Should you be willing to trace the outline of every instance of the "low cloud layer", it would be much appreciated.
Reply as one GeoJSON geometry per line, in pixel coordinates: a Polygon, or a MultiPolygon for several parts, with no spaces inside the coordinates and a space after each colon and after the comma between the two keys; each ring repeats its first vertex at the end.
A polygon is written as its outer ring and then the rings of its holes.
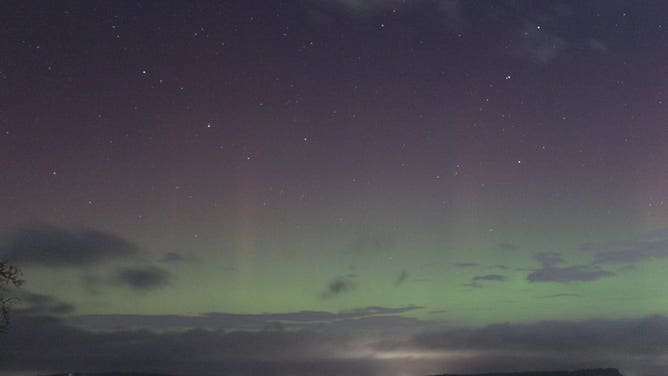
{"type": "Polygon", "coordinates": [[[411,349],[413,345],[424,351],[441,351],[452,356],[448,362],[448,372],[471,372],[510,371],[540,369],[562,369],[612,367],[620,368],[623,374],[650,376],[667,374],[668,364],[664,361],[668,344],[668,318],[661,315],[634,319],[571,321],[550,321],[522,324],[498,324],[477,328],[458,328],[449,330],[424,332],[414,337],[412,344],[405,346],[411,349]]]}
{"type": "Polygon", "coordinates": [[[89,328],[106,330],[117,329],[135,329],[146,328],[156,330],[168,330],[192,328],[236,330],[261,330],[273,323],[280,323],[282,328],[291,329],[310,329],[320,328],[324,325],[340,327],[363,327],[368,324],[372,328],[381,323],[387,323],[390,319],[396,327],[416,326],[415,319],[398,316],[411,312],[418,311],[424,308],[420,306],[386,307],[378,306],[371,306],[337,312],[317,311],[301,311],[281,313],[239,314],[220,312],[214,312],[197,315],[149,315],[127,314],[111,314],[81,315],[70,318],[69,322],[89,328]]]}
{"type": "Polygon", "coordinates": [[[58,300],[45,295],[31,294],[22,307],[15,309],[16,317],[8,334],[3,337],[3,360],[0,364],[0,372],[19,372],[23,374],[50,373],[78,370],[89,372],[100,372],[114,370],[127,370],[176,374],[218,375],[222,374],[333,375],[344,374],[373,375],[383,368],[382,362],[370,355],[368,341],[387,329],[426,327],[428,323],[398,315],[422,309],[418,306],[390,307],[375,306],[356,308],[335,313],[323,311],[309,311],[257,314],[210,313],[196,316],[166,315],[96,315],[63,317],[60,312],[37,307],[61,305],[58,300]]]}
{"type": "MultiPolygon", "coordinates": [[[[534,369],[564,369],[594,367],[617,367],[626,375],[654,376],[668,373],[668,365],[663,361],[668,347],[668,318],[661,316],[613,320],[557,321],[433,329],[435,324],[399,316],[422,307],[369,307],[336,313],[322,312],[302,312],[266,314],[260,319],[275,325],[257,323],[245,329],[228,327],[187,329],[183,324],[202,324],[188,321],[194,317],[173,316],[172,327],[150,327],[150,315],[142,322],[136,318],[119,316],[119,322],[131,320],[148,326],[95,326],[101,322],[88,321],[86,326],[105,330],[85,329],[62,319],[32,311],[18,311],[9,332],[3,339],[4,352],[0,372],[10,371],[28,373],[37,370],[55,372],[67,370],[107,371],[115,369],[201,375],[246,374],[336,375],[341,374],[369,375],[432,374],[443,372],[486,372],[494,370],[510,371],[534,369]],[[301,327],[289,325],[300,320],[314,325],[301,327]],[[404,330],[397,330],[397,323],[402,323],[404,330]]],[[[204,315],[205,319],[252,320],[242,315],[219,313],[204,315]]],[[[156,317],[154,323],[170,323],[165,317],[156,317]]],[[[110,325],[112,315],[97,318],[110,325]]],[[[35,304],[41,304],[45,299],[37,298],[35,304]]]]}
{"type": "Polygon", "coordinates": [[[523,324],[496,324],[478,328],[462,328],[433,332],[428,332],[417,335],[414,340],[416,345],[422,348],[433,349],[491,351],[523,351],[527,353],[551,352],[569,354],[579,352],[589,355],[622,352],[629,355],[658,355],[666,353],[668,346],[668,318],[660,315],[636,319],[568,321],[546,321],[523,324]]]}
{"type": "MultiPolygon", "coordinates": [[[[136,371],[157,371],[174,374],[218,375],[223,374],[274,374],[280,370],[284,373],[308,374],[307,367],[309,363],[320,368],[328,363],[343,362],[334,355],[328,360],[326,354],[335,354],[352,340],[344,336],[324,335],[310,331],[262,331],[256,332],[195,329],[175,332],[158,332],[143,330],[120,330],[112,332],[93,332],[68,325],[56,318],[41,316],[15,320],[3,348],[9,348],[13,350],[4,354],[0,371],[22,371],[47,370],[54,372],[69,370],[106,371],[117,369],[130,369],[136,371]]],[[[357,367],[354,362],[333,367],[339,371],[345,366],[350,373],[357,367]]]]}
{"type": "Polygon", "coordinates": [[[37,224],[19,228],[10,232],[0,247],[0,256],[5,259],[20,266],[34,266],[64,267],[71,266],[80,267],[135,255],[138,251],[138,247],[130,241],[113,234],[88,228],[77,228],[73,229],[43,224],[37,224]]]}

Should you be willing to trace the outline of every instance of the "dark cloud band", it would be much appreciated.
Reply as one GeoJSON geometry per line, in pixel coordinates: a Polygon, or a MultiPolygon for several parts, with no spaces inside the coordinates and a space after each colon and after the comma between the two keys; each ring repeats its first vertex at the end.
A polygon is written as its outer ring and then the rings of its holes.
{"type": "Polygon", "coordinates": [[[139,249],[137,245],[125,239],[113,234],[88,228],[71,229],[45,224],[37,224],[19,228],[9,234],[0,248],[0,254],[4,258],[21,266],[40,265],[55,267],[78,266],[84,266],[131,256],[137,254],[139,249]]]}

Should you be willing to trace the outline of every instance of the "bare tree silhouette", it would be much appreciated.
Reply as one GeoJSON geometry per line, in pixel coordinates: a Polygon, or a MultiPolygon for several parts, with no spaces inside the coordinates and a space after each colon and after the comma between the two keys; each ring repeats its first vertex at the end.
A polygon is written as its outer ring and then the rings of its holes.
{"type": "Polygon", "coordinates": [[[20,278],[20,270],[16,267],[11,265],[0,259],[0,333],[7,331],[7,326],[9,322],[9,304],[17,298],[5,296],[9,291],[9,287],[13,286],[18,287],[24,282],[20,278]]]}

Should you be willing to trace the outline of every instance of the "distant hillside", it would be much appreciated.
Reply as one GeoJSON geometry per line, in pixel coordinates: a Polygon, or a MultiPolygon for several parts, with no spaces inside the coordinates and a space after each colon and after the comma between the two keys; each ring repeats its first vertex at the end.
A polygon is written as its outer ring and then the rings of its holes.
{"type": "Polygon", "coordinates": [[[468,374],[448,374],[436,375],[439,376],[624,376],[616,369],[586,369],[588,370],[566,371],[547,371],[543,372],[539,371],[529,372],[520,372],[498,373],[468,374]]]}

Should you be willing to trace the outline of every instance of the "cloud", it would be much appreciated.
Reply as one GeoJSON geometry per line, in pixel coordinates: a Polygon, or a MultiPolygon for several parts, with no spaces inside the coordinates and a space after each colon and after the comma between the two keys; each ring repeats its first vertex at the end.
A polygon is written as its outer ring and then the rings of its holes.
{"type": "Polygon", "coordinates": [[[472,279],[473,282],[484,281],[506,281],[507,277],[502,275],[494,274],[490,274],[486,275],[474,276],[472,279]]]}
{"type": "Polygon", "coordinates": [[[594,266],[582,265],[575,265],[577,266],[561,267],[545,267],[531,273],[527,276],[527,280],[531,282],[559,282],[561,283],[577,281],[595,281],[605,277],[615,276],[615,273],[598,268],[594,266]]]}
{"type": "Polygon", "coordinates": [[[542,253],[538,253],[534,255],[534,259],[540,263],[544,268],[551,267],[564,262],[564,261],[560,254],[555,252],[544,252],[542,253]]]}
{"type": "MultiPolygon", "coordinates": [[[[195,328],[237,330],[260,330],[274,323],[279,323],[286,329],[320,328],[324,325],[330,325],[337,324],[344,327],[350,326],[352,322],[362,319],[396,316],[396,320],[403,320],[398,315],[425,308],[421,306],[409,305],[400,307],[386,307],[378,306],[362,307],[338,312],[316,311],[303,311],[279,313],[242,314],[220,312],[213,312],[196,315],[149,315],[127,314],[105,314],[81,315],[72,317],[68,321],[74,324],[97,330],[131,329],[144,328],[156,330],[173,330],[195,328]]],[[[413,320],[405,318],[407,324],[413,320]]]]}
{"type": "Polygon", "coordinates": [[[398,277],[396,278],[395,282],[395,286],[399,286],[405,282],[408,277],[408,274],[406,270],[402,270],[398,277]]]}
{"type": "Polygon", "coordinates": [[[570,52],[588,50],[600,53],[608,51],[608,43],[579,26],[572,26],[578,24],[578,14],[587,13],[591,14],[610,13],[610,17],[620,8],[620,4],[602,6],[598,4],[585,2],[581,4],[566,1],[534,2],[510,0],[499,0],[491,2],[482,2],[458,0],[309,0],[304,2],[316,17],[319,24],[331,25],[336,23],[337,16],[343,15],[364,22],[377,21],[377,17],[392,12],[393,25],[405,28],[406,33],[414,32],[415,26],[411,23],[420,22],[420,27],[446,30],[474,40],[476,35],[485,35],[486,48],[494,50],[499,54],[532,61],[539,64],[548,64],[553,62],[559,57],[570,52]]]}
{"type": "Polygon", "coordinates": [[[531,22],[527,22],[521,32],[524,37],[520,41],[517,48],[514,49],[514,54],[519,57],[528,58],[537,62],[543,63],[547,63],[553,60],[568,48],[570,44],[566,39],[552,32],[545,31],[544,29],[539,29],[541,26],[531,22]]]}
{"type": "Polygon", "coordinates": [[[614,276],[615,273],[604,270],[595,265],[579,265],[560,267],[555,266],[564,263],[564,261],[560,254],[555,252],[536,253],[533,258],[541,264],[541,269],[532,271],[527,277],[527,280],[531,282],[553,282],[564,283],[578,281],[595,281],[605,277],[614,276]]]}
{"type": "Polygon", "coordinates": [[[329,283],[325,291],[323,292],[322,297],[326,299],[334,297],[351,291],[355,289],[356,285],[354,281],[351,276],[339,276],[333,280],[329,282],[329,283]]]}
{"type": "Polygon", "coordinates": [[[424,2],[426,0],[349,0],[311,0],[312,4],[327,6],[334,6],[344,10],[350,13],[359,15],[371,12],[387,10],[402,6],[408,3],[412,4],[424,2]]]}
{"type": "Polygon", "coordinates": [[[576,14],[571,3],[564,1],[555,1],[542,3],[528,2],[520,2],[509,0],[495,2],[500,6],[492,7],[487,4],[479,5],[488,21],[500,26],[501,35],[512,35],[513,43],[503,43],[500,51],[522,59],[526,59],[543,64],[550,63],[558,57],[571,49],[573,45],[585,44],[586,36],[573,33],[570,26],[576,14]]]}
{"type": "Polygon", "coordinates": [[[75,309],[73,305],[68,303],[63,302],[49,295],[35,293],[22,289],[17,289],[11,293],[18,298],[16,309],[22,314],[27,315],[61,315],[73,313],[75,309]]]}
{"type": "Polygon", "coordinates": [[[166,286],[169,283],[171,276],[167,271],[156,267],[148,266],[143,266],[141,267],[130,267],[122,268],[117,270],[114,279],[116,283],[127,286],[136,290],[149,290],[166,286]]]}
{"type": "Polygon", "coordinates": [[[280,323],[282,327],[290,330],[313,329],[321,329],[325,326],[337,325],[339,327],[348,327],[362,319],[375,319],[392,317],[397,322],[401,321],[406,325],[414,322],[412,318],[406,318],[398,315],[425,308],[421,306],[410,305],[402,307],[383,307],[377,306],[357,308],[338,312],[316,311],[304,311],[275,313],[241,314],[221,312],[211,312],[198,315],[149,315],[127,314],[100,314],[72,316],[67,322],[95,330],[134,329],[143,328],[155,330],[173,330],[195,328],[237,330],[260,330],[274,323],[280,323]]]}
{"type": "Polygon", "coordinates": [[[648,231],[644,234],[644,238],[648,240],[656,240],[667,239],[668,237],[668,228],[659,228],[652,230],[648,231]]]}
{"type": "Polygon", "coordinates": [[[599,40],[594,38],[590,38],[588,41],[588,44],[591,49],[598,52],[607,52],[608,48],[606,44],[605,44],[599,40]]]}
{"type": "Polygon", "coordinates": [[[396,240],[394,235],[390,233],[370,231],[371,232],[363,232],[357,235],[348,245],[347,250],[352,253],[377,252],[387,252],[393,250],[396,246],[396,240]]]}
{"type": "Polygon", "coordinates": [[[668,239],[660,239],[662,240],[638,241],[628,243],[624,249],[612,251],[604,251],[596,253],[593,260],[594,264],[615,263],[623,263],[634,264],[648,259],[657,258],[664,258],[668,257],[668,239]]]}
{"type": "Polygon", "coordinates": [[[608,242],[601,242],[585,243],[580,246],[581,251],[593,253],[593,265],[614,264],[626,264],[624,268],[631,268],[636,264],[647,260],[668,258],[668,229],[663,228],[659,228],[645,233],[638,239],[608,242]]]}
{"type": "Polygon", "coordinates": [[[318,2],[325,3],[329,3],[338,4],[345,7],[355,10],[360,10],[378,8],[386,8],[401,3],[397,0],[321,0],[318,2]]]}
{"type": "Polygon", "coordinates": [[[86,266],[110,260],[128,257],[138,253],[138,247],[131,242],[113,234],[88,228],[69,229],[45,224],[37,224],[17,229],[9,234],[0,248],[0,255],[11,262],[23,266],[29,266],[33,265],[55,267],[78,266],[86,266]]]}
{"type": "Polygon", "coordinates": [[[579,247],[580,250],[586,252],[594,252],[592,253],[601,252],[622,249],[626,247],[632,246],[633,242],[631,241],[616,241],[612,242],[589,242],[581,244],[579,247]]]}
{"type": "Polygon", "coordinates": [[[434,11],[443,16],[443,24],[453,27],[460,27],[463,21],[462,10],[463,1],[459,0],[310,0],[310,5],[317,5],[321,7],[334,7],[345,12],[350,15],[359,16],[366,16],[381,12],[409,7],[422,6],[427,6],[430,11],[434,11]]]}
{"type": "Polygon", "coordinates": [[[497,265],[492,265],[491,268],[503,270],[507,270],[512,269],[510,266],[499,264],[495,264],[497,265]]]}
{"type": "Polygon", "coordinates": [[[342,311],[338,315],[346,318],[362,317],[378,315],[399,314],[424,308],[423,306],[409,305],[410,306],[396,307],[392,307],[372,306],[342,311]]]}
{"type": "Polygon", "coordinates": [[[166,262],[183,262],[187,260],[187,258],[183,255],[182,254],[177,252],[172,251],[170,252],[165,253],[161,260],[161,261],[166,262]]]}
{"type": "Polygon", "coordinates": [[[481,275],[472,277],[470,283],[461,284],[465,287],[476,288],[482,288],[485,286],[479,282],[484,281],[494,281],[499,282],[506,281],[507,277],[502,275],[494,274],[490,274],[486,275],[481,275]]]}
{"type": "Polygon", "coordinates": [[[559,294],[555,294],[539,296],[536,298],[543,299],[550,299],[568,297],[573,297],[580,298],[583,296],[582,295],[575,293],[557,293],[559,294]]]}
{"type": "Polygon", "coordinates": [[[586,243],[580,245],[580,250],[593,253],[593,264],[619,263],[624,264],[633,264],[650,259],[668,258],[668,240],[665,229],[657,229],[644,234],[643,239],[637,240],[630,240],[610,242],[586,243]]]}
{"type": "Polygon", "coordinates": [[[463,268],[476,267],[480,265],[481,264],[470,262],[463,262],[461,263],[455,263],[453,264],[454,266],[463,268]]]}
{"type": "Polygon", "coordinates": [[[49,295],[34,293],[24,289],[16,288],[12,288],[5,291],[10,298],[4,298],[3,318],[0,324],[0,334],[7,334],[7,328],[11,325],[12,317],[16,315],[27,317],[34,316],[61,316],[73,313],[75,309],[73,305],[61,301],[49,295]]]}
{"type": "Polygon", "coordinates": [[[515,244],[504,242],[505,243],[500,243],[496,245],[496,248],[503,251],[514,251],[518,249],[518,248],[515,244]]]}
{"type": "Polygon", "coordinates": [[[623,263],[634,264],[647,259],[654,258],[663,258],[668,256],[665,251],[661,250],[650,251],[650,250],[631,249],[619,251],[603,252],[596,254],[593,260],[593,264],[618,263],[623,263]]]}

